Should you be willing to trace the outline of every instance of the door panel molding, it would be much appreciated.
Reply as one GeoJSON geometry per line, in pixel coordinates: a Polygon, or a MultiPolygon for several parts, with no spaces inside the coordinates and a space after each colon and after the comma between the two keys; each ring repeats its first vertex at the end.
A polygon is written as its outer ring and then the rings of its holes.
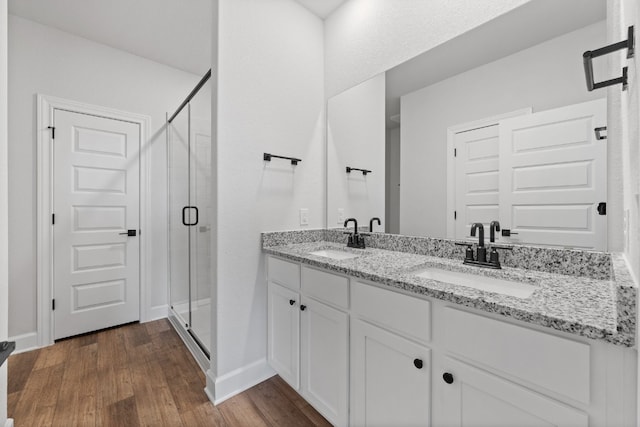
{"type": "Polygon", "coordinates": [[[459,124],[452,126],[447,129],[447,152],[446,156],[447,162],[447,201],[446,212],[447,228],[446,239],[455,239],[455,232],[456,220],[454,219],[455,205],[455,174],[456,174],[454,153],[456,134],[496,125],[502,120],[509,118],[525,115],[532,114],[533,110],[532,107],[525,108],[469,122],[459,124]]]}
{"type": "Polygon", "coordinates": [[[148,229],[150,208],[149,203],[150,183],[147,153],[147,139],[149,134],[151,121],[150,116],[127,112],[119,110],[45,95],[36,94],[37,115],[36,119],[37,184],[36,196],[37,200],[37,264],[36,268],[37,312],[38,317],[37,326],[38,346],[41,347],[53,344],[53,314],[51,308],[51,303],[53,292],[53,233],[51,216],[53,207],[53,152],[51,131],[48,127],[53,125],[53,114],[55,109],[73,112],[129,122],[139,125],[140,135],[140,227],[142,231],[140,238],[140,322],[147,321],[153,314],[150,305],[151,292],[147,279],[150,266],[148,249],[150,245],[148,229]]]}

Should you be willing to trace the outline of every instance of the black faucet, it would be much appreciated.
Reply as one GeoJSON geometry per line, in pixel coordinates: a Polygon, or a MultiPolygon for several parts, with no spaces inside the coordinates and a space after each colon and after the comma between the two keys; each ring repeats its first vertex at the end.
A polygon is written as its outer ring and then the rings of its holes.
{"type": "Polygon", "coordinates": [[[486,262],[486,249],[484,246],[484,227],[482,223],[474,223],[471,225],[471,229],[470,233],[472,237],[476,237],[476,229],[479,229],[479,240],[477,250],[476,262],[486,262]]]}
{"type": "MultiPolygon", "coordinates": [[[[484,228],[482,223],[472,223],[470,233],[472,237],[476,237],[476,230],[479,230],[479,236],[476,259],[474,259],[472,248],[473,244],[468,242],[456,242],[456,245],[466,246],[464,264],[473,265],[481,267],[486,267],[496,269],[501,269],[501,266],[497,249],[502,249],[511,250],[512,248],[507,246],[491,245],[490,260],[487,262],[486,255],[486,249],[484,246],[484,228]]],[[[500,225],[498,221],[492,221],[490,224],[490,242],[495,242],[495,231],[500,231],[500,225]]]]}
{"type": "Polygon", "coordinates": [[[378,225],[381,225],[381,220],[377,217],[373,217],[375,218],[371,218],[369,225],[369,232],[373,233],[373,222],[376,221],[378,225]]]}
{"type": "Polygon", "coordinates": [[[493,243],[495,242],[495,232],[501,230],[500,225],[501,224],[497,221],[492,221],[490,224],[490,242],[493,243]]]}
{"type": "Polygon", "coordinates": [[[346,229],[348,222],[354,222],[354,233],[344,233],[349,235],[347,246],[349,247],[364,249],[365,247],[365,241],[364,237],[358,234],[358,224],[356,218],[349,218],[344,222],[344,226],[346,229]]]}

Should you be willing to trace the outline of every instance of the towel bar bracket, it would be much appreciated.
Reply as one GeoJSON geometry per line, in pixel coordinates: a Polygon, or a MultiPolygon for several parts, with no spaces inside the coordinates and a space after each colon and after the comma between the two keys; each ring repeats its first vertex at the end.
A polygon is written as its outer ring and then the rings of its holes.
{"type": "Polygon", "coordinates": [[[618,84],[622,84],[622,90],[626,90],[628,81],[628,67],[623,67],[622,72],[622,76],[604,81],[598,82],[594,82],[593,67],[592,59],[612,53],[619,50],[627,49],[627,59],[632,58],[635,52],[635,47],[634,26],[628,27],[628,35],[627,40],[622,41],[591,51],[586,51],[583,55],[583,62],[588,92],[598,89],[618,84]]]}

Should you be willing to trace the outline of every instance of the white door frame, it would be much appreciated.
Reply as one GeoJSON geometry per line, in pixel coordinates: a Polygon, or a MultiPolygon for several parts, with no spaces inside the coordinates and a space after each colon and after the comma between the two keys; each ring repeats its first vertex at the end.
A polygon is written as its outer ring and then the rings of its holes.
{"type": "Polygon", "coordinates": [[[37,294],[37,338],[39,347],[53,344],[54,326],[51,304],[53,292],[53,233],[51,221],[53,194],[52,182],[53,164],[53,150],[50,130],[47,126],[52,126],[54,108],[134,123],[139,125],[140,131],[140,270],[140,322],[148,320],[148,300],[150,293],[147,282],[149,264],[148,259],[150,243],[148,226],[149,222],[149,172],[147,154],[147,142],[152,118],[147,116],[40,94],[37,94],[36,147],[37,155],[37,294]]]}
{"type": "Polygon", "coordinates": [[[447,129],[447,153],[446,157],[447,161],[447,205],[446,214],[447,222],[446,235],[447,239],[454,239],[455,235],[455,222],[454,218],[455,204],[455,164],[454,151],[455,135],[460,132],[473,130],[479,128],[486,127],[498,124],[500,120],[528,114],[532,114],[532,107],[525,108],[493,116],[473,121],[452,126],[447,129]]]}

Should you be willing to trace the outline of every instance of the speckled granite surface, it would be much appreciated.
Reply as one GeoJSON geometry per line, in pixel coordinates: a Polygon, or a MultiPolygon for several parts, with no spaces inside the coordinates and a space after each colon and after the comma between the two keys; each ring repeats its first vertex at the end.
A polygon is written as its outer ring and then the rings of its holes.
{"type": "MultiPolygon", "coordinates": [[[[285,258],[414,293],[501,315],[522,321],[624,346],[632,347],[635,342],[636,295],[637,289],[628,273],[622,257],[618,255],[599,254],[609,259],[600,268],[608,267],[606,278],[554,274],[549,272],[503,266],[501,271],[462,265],[461,249],[457,246],[455,259],[401,251],[392,251],[370,247],[364,250],[348,249],[344,244],[319,240],[280,245],[267,244],[262,247],[264,252],[285,258]],[[537,288],[529,298],[523,299],[418,277],[414,273],[429,267],[513,280],[529,284],[537,288]],[[355,253],[358,257],[340,261],[308,254],[321,249],[333,249],[355,253]]],[[[263,242],[274,242],[271,238],[263,236],[263,242]]],[[[543,262],[529,259],[529,263],[543,262]]],[[[568,267],[567,272],[575,271],[568,267]]]]}
{"type": "MultiPolygon", "coordinates": [[[[612,267],[612,262],[610,254],[601,252],[549,248],[521,245],[505,245],[512,249],[508,250],[499,250],[502,266],[599,279],[609,279],[612,267]]],[[[462,259],[464,252],[464,247],[456,245],[454,240],[398,235],[382,233],[370,233],[364,232],[367,248],[373,248],[453,259],[462,259]]],[[[262,233],[263,247],[277,246],[288,244],[323,241],[346,244],[347,238],[344,227],[335,229],[324,229],[272,232],[262,233]]],[[[474,244],[474,253],[476,248],[474,244]]]]}

